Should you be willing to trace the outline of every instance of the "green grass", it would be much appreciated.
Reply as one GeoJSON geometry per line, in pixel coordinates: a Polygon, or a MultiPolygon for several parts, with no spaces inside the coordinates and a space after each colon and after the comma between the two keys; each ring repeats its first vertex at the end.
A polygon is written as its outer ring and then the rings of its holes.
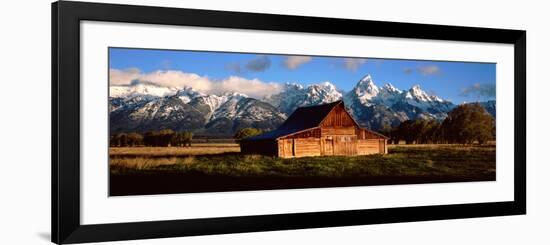
{"type": "Polygon", "coordinates": [[[463,177],[495,174],[495,146],[430,145],[432,146],[395,146],[390,148],[388,155],[375,155],[350,157],[342,156],[320,157],[310,157],[286,159],[256,155],[243,155],[239,153],[231,153],[204,155],[182,156],[162,158],[150,158],[145,155],[141,157],[126,158],[122,157],[112,158],[110,168],[111,174],[120,175],[139,173],[153,174],[158,173],[177,173],[188,174],[197,173],[211,175],[258,177],[270,176],[281,177],[357,177],[380,176],[450,176],[463,177]]]}

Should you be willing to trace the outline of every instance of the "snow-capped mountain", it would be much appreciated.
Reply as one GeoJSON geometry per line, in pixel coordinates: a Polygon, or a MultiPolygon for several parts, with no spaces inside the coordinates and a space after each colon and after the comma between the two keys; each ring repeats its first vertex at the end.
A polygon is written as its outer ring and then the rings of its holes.
{"type": "Polygon", "coordinates": [[[342,99],[342,94],[331,82],[325,82],[323,83],[310,85],[306,87],[295,83],[286,83],[283,88],[282,92],[267,97],[262,100],[274,106],[286,115],[290,115],[296,108],[304,106],[323,104],[333,102],[342,99]]]}
{"type": "Polygon", "coordinates": [[[366,105],[372,105],[372,104],[377,97],[380,92],[380,90],[374,83],[370,75],[367,75],[358,82],[351,92],[347,93],[354,96],[356,97],[356,98],[361,104],[366,105]]]}
{"type": "MultiPolygon", "coordinates": [[[[249,127],[259,128],[265,131],[276,129],[297,107],[322,104],[343,100],[356,121],[363,126],[376,130],[389,126],[396,126],[405,120],[421,118],[443,120],[456,105],[435,95],[427,93],[418,84],[407,90],[402,90],[388,83],[380,87],[376,85],[372,77],[368,75],[358,81],[351,91],[344,94],[329,82],[305,86],[295,83],[286,83],[281,92],[259,99],[251,98],[244,94],[233,92],[227,92],[219,94],[209,94],[197,91],[190,87],[178,89],[159,86],[148,82],[136,82],[126,86],[111,86],[109,102],[110,110],[110,132],[122,132],[158,130],[165,128],[176,130],[189,130],[202,135],[230,136],[240,128],[249,127]]],[[[496,104],[494,100],[480,103],[491,115],[496,116],[496,104]]]]}
{"type": "Polygon", "coordinates": [[[161,86],[153,83],[135,80],[131,84],[127,85],[114,85],[109,87],[109,97],[114,98],[129,98],[138,96],[155,97],[162,97],[175,94],[178,90],[177,88],[161,86]]]}
{"type": "Polygon", "coordinates": [[[234,97],[219,107],[206,125],[206,128],[210,134],[222,134],[228,131],[234,132],[241,128],[251,127],[258,128],[265,130],[270,130],[276,128],[286,120],[286,115],[280,112],[271,105],[265,102],[260,101],[256,99],[245,97],[234,97]]]}
{"type": "Polygon", "coordinates": [[[419,85],[414,86],[408,90],[401,90],[389,83],[386,84],[380,88],[375,83],[371,76],[367,75],[359,81],[353,89],[344,96],[344,100],[351,113],[355,116],[358,122],[364,126],[376,129],[380,129],[386,126],[396,126],[401,122],[410,119],[422,118],[429,119],[444,119],[447,112],[454,108],[455,105],[434,95],[430,95],[421,89],[419,85]]]}
{"type": "Polygon", "coordinates": [[[219,95],[213,94],[207,94],[196,91],[189,87],[178,90],[171,90],[165,94],[158,93],[158,88],[145,90],[141,88],[133,88],[133,86],[143,86],[140,84],[136,84],[124,89],[133,92],[119,93],[121,89],[117,86],[113,86],[110,94],[118,96],[110,98],[110,132],[128,132],[135,131],[142,132],[167,128],[180,131],[187,130],[203,134],[210,134],[230,136],[237,130],[244,127],[254,127],[266,130],[273,130],[286,119],[285,115],[269,104],[239,93],[227,92],[219,95]]]}

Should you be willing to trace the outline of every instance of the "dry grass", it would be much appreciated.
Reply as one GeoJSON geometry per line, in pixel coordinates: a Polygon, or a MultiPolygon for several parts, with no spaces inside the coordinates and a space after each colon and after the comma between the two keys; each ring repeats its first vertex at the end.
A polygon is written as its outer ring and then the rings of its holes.
{"type": "Polygon", "coordinates": [[[181,159],[176,157],[166,158],[151,158],[140,157],[136,158],[118,158],[110,159],[110,166],[121,167],[136,169],[148,169],[164,165],[172,165],[177,164],[181,159]]]}
{"type": "MultiPolygon", "coordinates": [[[[138,152],[147,154],[139,156],[131,156],[123,155],[111,156],[111,174],[145,171],[163,173],[201,173],[209,175],[238,176],[292,176],[296,177],[315,176],[333,177],[368,176],[453,176],[457,177],[472,176],[487,176],[495,173],[495,145],[482,146],[474,145],[467,146],[461,145],[397,145],[389,147],[389,154],[351,157],[340,156],[320,157],[310,157],[287,159],[257,155],[244,155],[232,152],[223,151],[227,154],[215,154],[207,149],[215,149],[219,151],[221,147],[197,147],[193,152],[197,155],[189,154],[191,148],[177,150],[175,156],[148,154],[155,149],[142,149],[138,152]]],[[[171,149],[161,149],[162,154],[167,154],[171,149]]],[[[224,148],[232,149],[236,147],[229,146],[224,148]]]]}
{"type": "Polygon", "coordinates": [[[447,149],[451,149],[455,151],[461,151],[482,150],[494,150],[496,146],[493,144],[478,145],[476,144],[467,145],[459,144],[397,144],[399,145],[392,144],[388,144],[388,150],[390,151],[398,149],[417,149],[432,150],[447,149]]]}
{"type": "Polygon", "coordinates": [[[240,148],[238,144],[230,143],[205,143],[201,144],[194,144],[190,147],[110,147],[109,151],[109,155],[112,157],[172,157],[196,155],[230,153],[240,152],[240,148]]]}

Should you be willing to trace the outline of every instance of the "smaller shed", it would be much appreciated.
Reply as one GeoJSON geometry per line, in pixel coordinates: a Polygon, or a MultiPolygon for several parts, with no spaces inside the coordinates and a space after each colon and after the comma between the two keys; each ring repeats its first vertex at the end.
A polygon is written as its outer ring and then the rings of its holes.
{"type": "Polygon", "coordinates": [[[275,156],[286,158],[310,156],[323,156],[342,155],[349,156],[375,154],[387,154],[387,137],[378,133],[359,126],[346,109],[343,101],[336,101],[336,102],[313,106],[301,107],[296,109],[282,125],[278,129],[248,138],[242,140],[240,144],[242,153],[249,154],[257,154],[275,156]]]}

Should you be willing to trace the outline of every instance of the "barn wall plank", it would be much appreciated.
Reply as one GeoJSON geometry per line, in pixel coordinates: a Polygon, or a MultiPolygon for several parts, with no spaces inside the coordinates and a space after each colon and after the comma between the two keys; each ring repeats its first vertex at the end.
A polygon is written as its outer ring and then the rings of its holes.
{"type": "Polygon", "coordinates": [[[337,127],[339,128],[333,127],[322,127],[321,130],[321,136],[340,135],[355,135],[355,128],[353,127],[337,127]]]}
{"type": "Polygon", "coordinates": [[[360,155],[379,154],[380,152],[380,141],[377,139],[359,139],[357,143],[357,154],[360,155]]]}

